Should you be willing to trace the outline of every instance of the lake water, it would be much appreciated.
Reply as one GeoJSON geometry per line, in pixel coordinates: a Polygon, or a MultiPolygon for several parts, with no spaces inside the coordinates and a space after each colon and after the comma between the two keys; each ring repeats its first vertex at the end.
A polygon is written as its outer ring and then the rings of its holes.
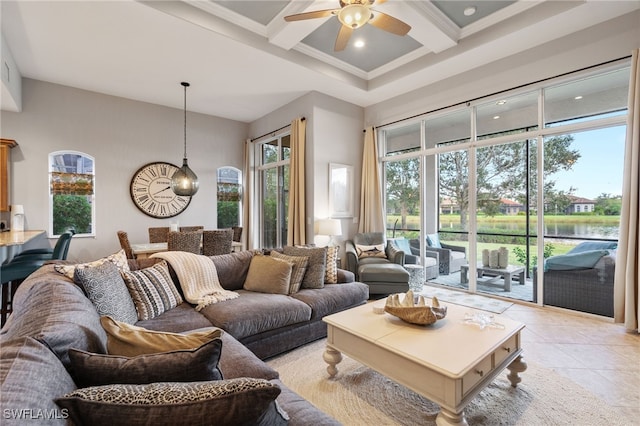
{"type": "MultiPolygon", "coordinates": [[[[615,239],[619,239],[619,225],[614,226],[609,223],[604,224],[592,223],[579,223],[573,224],[562,222],[564,223],[545,223],[545,236],[561,236],[577,238],[594,238],[615,239]]],[[[508,233],[516,233],[514,234],[524,233],[524,224],[511,222],[491,222],[490,229],[493,230],[498,229],[508,233]]],[[[442,222],[440,227],[444,230],[448,228],[455,229],[459,229],[459,222],[442,222]]],[[[478,231],[488,230],[487,227],[480,224],[478,231]]]]}

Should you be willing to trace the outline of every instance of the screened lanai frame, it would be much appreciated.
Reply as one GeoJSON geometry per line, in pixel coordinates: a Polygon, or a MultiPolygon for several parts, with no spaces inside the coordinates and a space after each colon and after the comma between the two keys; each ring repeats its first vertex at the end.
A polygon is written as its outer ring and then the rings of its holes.
{"type": "MultiPolygon", "coordinates": [[[[421,243],[421,256],[424,262],[426,233],[441,231],[439,223],[439,199],[437,167],[437,155],[465,149],[469,156],[468,184],[469,206],[477,207],[476,190],[476,154],[478,149],[526,140],[533,141],[538,160],[536,173],[540,178],[535,189],[535,205],[544,206],[543,142],[545,138],[606,128],[626,125],[626,96],[623,110],[618,109],[615,113],[594,118],[558,124],[545,122],[545,91],[552,91],[564,85],[582,81],[591,77],[627,69],[623,84],[628,85],[629,59],[614,62],[489,96],[378,127],[378,140],[382,166],[386,169],[386,164],[418,158],[419,162],[419,208],[420,212],[419,239],[421,243]],[[501,100],[534,93],[536,101],[534,106],[537,118],[528,130],[482,139],[476,135],[476,120],[478,109],[486,105],[498,105],[501,100]],[[469,116],[468,136],[458,135],[446,144],[427,144],[428,124],[434,120],[441,120],[456,114],[469,116]],[[397,142],[400,134],[406,139],[412,133],[420,140],[416,143],[415,139],[403,146],[397,142]],[[427,205],[438,205],[430,210],[436,214],[428,215],[427,205]]],[[[477,259],[478,240],[476,215],[469,213],[467,259],[477,259]]],[[[537,209],[534,239],[544,235],[544,208],[537,209]]],[[[477,293],[476,267],[474,262],[470,262],[468,291],[477,293]]],[[[542,290],[543,268],[537,269],[537,304],[542,305],[542,290]]],[[[544,259],[544,238],[539,238],[534,255],[539,259],[544,259]]],[[[386,202],[387,177],[385,172],[383,176],[386,202]]]]}

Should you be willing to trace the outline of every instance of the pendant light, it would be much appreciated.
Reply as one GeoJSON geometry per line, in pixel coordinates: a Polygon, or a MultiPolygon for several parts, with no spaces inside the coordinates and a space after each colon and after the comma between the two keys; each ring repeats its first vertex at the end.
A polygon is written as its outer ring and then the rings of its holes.
{"type": "Polygon", "coordinates": [[[198,191],[199,185],[198,179],[194,172],[188,166],[187,154],[186,121],[187,112],[186,107],[186,89],[191,85],[187,82],[181,82],[181,84],[184,88],[184,150],[183,165],[173,175],[171,179],[171,188],[175,194],[182,196],[193,196],[198,191]]]}

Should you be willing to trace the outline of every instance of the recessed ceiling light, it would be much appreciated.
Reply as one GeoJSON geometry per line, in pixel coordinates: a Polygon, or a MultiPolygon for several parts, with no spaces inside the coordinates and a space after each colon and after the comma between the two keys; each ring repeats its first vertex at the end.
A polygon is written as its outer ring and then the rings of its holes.
{"type": "Polygon", "coordinates": [[[579,100],[583,98],[583,96],[579,95],[573,98],[576,100],[579,100]]]}
{"type": "Polygon", "coordinates": [[[500,118],[500,117],[501,116],[497,115],[492,117],[494,118],[492,119],[496,120],[500,118]]]}
{"type": "Polygon", "coordinates": [[[463,12],[465,16],[471,16],[476,13],[477,8],[474,6],[468,6],[470,7],[466,7],[463,12]]]}
{"type": "Polygon", "coordinates": [[[364,40],[360,39],[354,42],[354,46],[357,48],[361,48],[364,47],[365,43],[364,40]]]}
{"type": "Polygon", "coordinates": [[[495,103],[498,105],[503,105],[507,103],[507,101],[505,100],[500,100],[495,103]]]}

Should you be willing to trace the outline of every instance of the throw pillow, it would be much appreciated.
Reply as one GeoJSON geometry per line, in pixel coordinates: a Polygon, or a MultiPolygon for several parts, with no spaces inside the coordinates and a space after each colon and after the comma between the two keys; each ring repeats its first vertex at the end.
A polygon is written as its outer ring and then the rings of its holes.
{"type": "Polygon", "coordinates": [[[81,269],[95,267],[107,262],[113,263],[119,270],[126,271],[130,270],[125,251],[121,249],[120,251],[109,256],[88,263],[67,265],[63,264],[57,264],[53,267],[56,271],[67,276],[72,279],[74,279],[76,269],[81,269]]]}
{"type": "Polygon", "coordinates": [[[222,346],[221,338],[215,338],[195,349],[178,350],[128,357],[124,356],[97,354],[70,348],[69,355],[74,379],[79,387],[95,386],[113,384],[145,384],[157,382],[189,382],[215,380],[222,380],[222,374],[218,367],[222,346]]]}
{"type": "Polygon", "coordinates": [[[292,294],[297,292],[300,290],[303,278],[306,271],[309,260],[308,256],[291,256],[283,254],[273,249],[270,253],[271,257],[287,261],[293,264],[293,268],[291,276],[289,289],[288,294],[292,294]]]}
{"type": "Polygon", "coordinates": [[[442,248],[438,233],[433,233],[435,234],[427,234],[426,239],[427,239],[427,243],[429,247],[440,248],[442,248]]]}
{"type": "Polygon", "coordinates": [[[568,253],[578,253],[587,251],[600,250],[617,250],[618,242],[596,241],[586,241],[579,244],[569,251],[568,253]]]}
{"type": "Polygon", "coordinates": [[[183,334],[150,330],[140,327],[119,322],[107,316],[102,316],[100,321],[107,334],[107,353],[113,355],[120,355],[129,357],[146,354],[185,349],[195,349],[215,338],[221,336],[222,330],[216,327],[200,331],[183,334]]]}
{"type": "MultiPolygon", "coordinates": [[[[178,423],[192,426],[213,424],[234,426],[241,424],[260,424],[266,413],[275,406],[274,401],[281,391],[277,385],[264,379],[244,378],[226,380],[182,383],[168,382],[138,385],[122,384],[92,387],[78,389],[54,401],[61,407],[67,409],[71,418],[74,423],[96,426],[122,424],[130,426],[145,425],[163,425],[172,426],[178,423]]],[[[274,424],[286,424],[286,420],[280,416],[282,421],[274,424]]],[[[265,416],[273,422],[274,416],[265,416]]]]}
{"type": "Polygon", "coordinates": [[[137,310],[139,320],[148,320],[154,318],[162,313],[175,307],[183,302],[183,300],[178,291],[171,278],[167,262],[164,260],[152,266],[141,270],[123,272],[122,274],[129,292],[137,310]]]}
{"type": "Polygon", "coordinates": [[[324,287],[325,276],[326,272],[326,247],[300,247],[286,246],[282,248],[285,255],[294,256],[304,256],[309,258],[308,265],[302,283],[301,288],[315,289],[324,287]]]}
{"type": "Polygon", "coordinates": [[[337,262],[338,260],[339,246],[328,246],[327,249],[326,268],[325,279],[325,283],[337,283],[338,281],[337,271],[338,267],[337,262]]]}
{"type": "Polygon", "coordinates": [[[265,293],[280,294],[288,294],[289,292],[293,263],[288,261],[270,256],[257,255],[252,258],[251,262],[244,285],[245,290],[265,293]]]}
{"type": "Polygon", "coordinates": [[[111,316],[117,320],[129,324],[137,322],[138,316],[133,302],[122,277],[116,265],[110,262],[103,262],[102,264],[92,267],[86,267],[75,269],[75,281],[82,286],[88,298],[94,305],[99,315],[111,316]]]}
{"type": "Polygon", "coordinates": [[[375,257],[382,258],[386,258],[386,252],[385,254],[384,244],[374,245],[360,245],[356,244],[356,252],[359,259],[366,258],[375,257]]]}

